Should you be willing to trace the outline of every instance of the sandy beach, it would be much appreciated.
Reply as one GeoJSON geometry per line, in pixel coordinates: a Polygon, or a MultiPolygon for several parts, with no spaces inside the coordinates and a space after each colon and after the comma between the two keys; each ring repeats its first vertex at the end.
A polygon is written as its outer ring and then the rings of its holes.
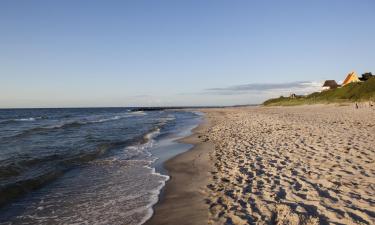
{"type": "Polygon", "coordinates": [[[166,166],[172,176],[167,185],[164,198],[155,208],[155,214],[147,224],[356,224],[375,224],[375,109],[367,107],[357,109],[353,106],[321,105],[312,106],[284,107],[250,107],[201,110],[206,113],[206,123],[195,130],[194,134],[184,141],[195,144],[193,149],[168,161],[166,166]]]}
{"type": "Polygon", "coordinates": [[[161,200],[154,209],[154,216],[145,224],[152,225],[177,224],[182,225],[205,224],[208,220],[208,206],[205,201],[208,195],[207,182],[210,178],[210,173],[213,169],[211,162],[210,164],[209,154],[214,149],[212,143],[208,139],[204,139],[205,134],[211,126],[209,120],[207,120],[193,131],[193,135],[179,141],[195,145],[192,149],[169,160],[165,164],[165,168],[169,171],[170,181],[168,181],[161,200]]]}

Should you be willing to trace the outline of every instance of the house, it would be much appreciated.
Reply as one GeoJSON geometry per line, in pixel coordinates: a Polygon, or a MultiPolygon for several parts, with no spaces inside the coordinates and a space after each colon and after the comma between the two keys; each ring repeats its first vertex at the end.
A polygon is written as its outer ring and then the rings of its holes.
{"type": "Polygon", "coordinates": [[[323,90],[327,90],[334,89],[338,88],[339,86],[335,80],[326,80],[323,85],[323,87],[322,85],[323,90]]]}
{"type": "Polygon", "coordinates": [[[367,73],[362,74],[362,77],[358,79],[361,81],[366,81],[372,77],[375,77],[375,74],[374,76],[371,72],[367,72],[367,73]]]}
{"type": "Polygon", "coordinates": [[[346,78],[342,84],[342,86],[344,86],[350,83],[356,82],[360,82],[360,81],[356,73],[354,72],[352,72],[348,74],[346,78]]]}
{"type": "Polygon", "coordinates": [[[291,93],[289,96],[289,98],[294,99],[303,97],[303,95],[298,95],[294,93],[291,93]]]}

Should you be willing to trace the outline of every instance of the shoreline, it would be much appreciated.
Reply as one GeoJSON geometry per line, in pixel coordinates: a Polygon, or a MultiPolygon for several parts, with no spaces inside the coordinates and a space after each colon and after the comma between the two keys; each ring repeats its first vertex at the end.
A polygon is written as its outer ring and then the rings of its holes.
{"type": "Polygon", "coordinates": [[[170,178],[167,182],[160,194],[158,202],[154,205],[152,217],[144,224],[148,225],[177,224],[181,225],[196,224],[206,224],[208,220],[208,206],[205,202],[205,189],[209,179],[209,171],[211,171],[211,164],[209,163],[209,153],[213,148],[212,143],[206,141],[205,136],[206,130],[212,125],[204,113],[202,121],[197,127],[193,129],[191,135],[178,140],[181,143],[194,145],[187,151],[179,154],[164,162],[164,166],[167,171],[170,178]]]}
{"type": "MultiPolygon", "coordinates": [[[[58,223],[57,220],[67,224],[81,221],[94,222],[100,224],[143,224],[153,216],[153,207],[159,200],[160,193],[170,176],[161,169],[163,163],[174,156],[191,149],[192,145],[178,142],[178,140],[191,135],[191,131],[201,123],[203,117],[195,113],[185,112],[161,112],[140,114],[126,111],[121,111],[109,111],[108,115],[104,113],[99,116],[91,116],[98,112],[94,110],[65,121],[65,114],[74,112],[67,111],[57,115],[61,120],[54,120],[52,124],[59,124],[58,131],[65,132],[59,125],[71,124],[75,121],[80,122],[79,129],[84,129],[83,123],[99,124],[96,129],[109,129],[118,128],[113,126],[120,125],[130,132],[118,132],[118,136],[110,133],[105,141],[98,137],[103,145],[95,145],[93,150],[100,151],[101,155],[97,157],[84,158],[74,163],[74,168],[70,168],[62,173],[58,174],[39,186],[39,188],[18,196],[1,208],[0,224],[5,223],[58,223]],[[129,138],[120,144],[120,138],[129,138]],[[115,123],[105,123],[113,120],[120,120],[115,123]],[[75,210],[80,207],[83,211],[75,210]],[[126,121],[121,119],[127,117],[126,121]],[[60,205],[59,201],[65,203],[60,205]],[[134,126],[135,129],[128,129],[134,126]]],[[[38,112],[34,112],[41,115],[37,125],[43,127],[43,118],[48,126],[52,122],[48,120],[50,112],[38,112]]],[[[23,126],[29,125],[33,131],[33,125],[28,121],[22,120],[19,124],[23,126]]],[[[92,145],[91,140],[97,140],[92,137],[86,142],[92,145]]],[[[87,138],[78,132],[77,136],[87,138]]],[[[55,126],[51,126],[51,130],[55,132],[55,126]]],[[[47,136],[50,132],[45,132],[47,136]]]]}
{"type": "Polygon", "coordinates": [[[171,178],[166,184],[163,196],[154,207],[154,214],[145,224],[149,225],[178,224],[186,225],[201,224],[303,224],[310,225],[335,223],[342,224],[371,224],[375,222],[375,212],[372,206],[374,201],[373,192],[375,185],[375,165],[373,144],[375,140],[375,112],[373,108],[335,105],[310,105],[308,106],[282,107],[253,107],[201,109],[204,113],[204,121],[192,131],[192,135],[178,141],[195,145],[191,149],[165,162],[165,166],[171,178]]]}

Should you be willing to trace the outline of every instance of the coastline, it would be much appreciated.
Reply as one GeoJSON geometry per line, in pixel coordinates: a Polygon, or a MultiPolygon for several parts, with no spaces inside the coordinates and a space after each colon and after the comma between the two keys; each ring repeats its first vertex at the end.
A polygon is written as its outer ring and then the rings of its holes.
{"type": "MultiPolygon", "coordinates": [[[[83,157],[79,162],[74,160],[74,168],[70,168],[62,173],[53,177],[38,188],[18,197],[1,208],[0,224],[7,223],[38,223],[62,223],[66,224],[79,223],[84,220],[89,223],[106,224],[144,224],[153,214],[152,206],[158,202],[160,193],[169,177],[161,168],[162,163],[182,152],[189,150],[192,145],[177,142],[177,140],[190,135],[193,128],[197,127],[202,117],[190,112],[180,112],[170,111],[141,113],[137,112],[130,112],[126,109],[84,109],[85,113],[80,109],[65,109],[59,114],[55,111],[61,109],[45,110],[37,110],[26,117],[20,112],[19,118],[28,118],[9,124],[16,128],[18,124],[22,128],[28,126],[26,135],[21,136],[19,140],[26,136],[32,147],[33,135],[39,135],[38,131],[42,126],[44,137],[53,137],[56,133],[62,137],[61,133],[65,134],[67,129],[73,130],[76,138],[81,141],[86,139],[85,132],[78,131],[101,131],[97,138],[91,137],[87,139],[87,146],[102,153],[99,157],[83,157]],[[90,141],[99,139],[100,143],[106,142],[97,148],[90,141]],[[125,129],[120,132],[104,132],[108,130],[117,130],[117,126],[125,129]],[[67,118],[66,114],[74,114],[78,117],[69,116],[67,118]],[[128,140],[119,143],[119,139],[128,140]],[[81,202],[90,202],[82,206],[81,202]],[[49,119],[53,117],[61,120],[49,119]],[[32,117],[39,119],[28,119],[32,117]],[[34,120],[38,120],[34,125],[34,120]]],[[[40,163],[42,169],[50,170],[43,166],[45,161],[52,161],[56,158],[63,160],[59,155],[53,155],[40,163]]],[[[11,115],[19,113],[17,111],[9,115],[10,119],[19,117],[11,115]]],[[[74,147],[78,151],[84,148],[74,147]]],[[[67,154],[73,150],[67,148],[67,154]]],[[[39,184],[36,180],[32,180],[34,184],[39,184]]],[[[50,141],[53,147],[54,142],[50,141]]],[[[6,183],[2,179],[2,184],[6,183]]]]}
{"type": "Polygon", "coordinates": [[[373,208],[373,188],[375,184],[375,150],[373,144],[375,140],[375,110],[370,107],[361,107],[357,108],[353,105],[307,105],[291,107],[250,107],[203,109],[205,120],[194,130],[192,135],[179,141],[185,143],[194,144],[193,148],[165,162],[165,166],[171,178],[166,184],[163,196],[154,208],[154,215],[145,225],[177,224],[189,225],[198,224],[326,224],[334,223],[343,224],[371,224],[375,222],[375,212],[373,208]]]}
{"type": "Polygon", "coordinates": [[[206,224],[208,220],[208,205],[204,202],[207,195],[206,190],[209,178],[209,171],[211,171],[211,165],[209,156],[209,152],[213,149],[213,145],[204,138],[208,128],[212,125],[210,121],[205,114],[204,118],[198,127],[194,128],[190,136],[178,140],[178,142],[194,145],[193,147],[184,153],[179,154],[165,162],[164,166],[167,171],[170,178],[162,192],[162,196],[159,201],[154,207],[153,212],[153,216],[144,224],[149,225],[176,224],[182,225],[197,224],[206,224]]]}

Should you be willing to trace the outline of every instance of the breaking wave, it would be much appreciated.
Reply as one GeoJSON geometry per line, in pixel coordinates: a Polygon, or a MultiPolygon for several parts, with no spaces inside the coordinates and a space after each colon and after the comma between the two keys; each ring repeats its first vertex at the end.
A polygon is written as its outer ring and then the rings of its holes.
{"type": "Polygon", "coordinates": [[[0,206],[19,195],[22,195],[43,185],[59,177],[71,168],[91,161],[103,155],[112,149],[124,146],[126,155],[122,160],[142,159],[143,158],[150,163],[151,163],[155,160],[146,149],[151,148],[154,142],[154,138],[160,133],[160,128],[157,127],[150,130],[145,134],[126,141],[108,143],[99,145],[94,151],[88,152],[84,152],[79,154],[67,156],[61,155],[52,155],[40,158],[33,158],[18,160],[18,164],[1,162],[0,173],[0,195],[2,197],[0,200],[0,206]]]}

